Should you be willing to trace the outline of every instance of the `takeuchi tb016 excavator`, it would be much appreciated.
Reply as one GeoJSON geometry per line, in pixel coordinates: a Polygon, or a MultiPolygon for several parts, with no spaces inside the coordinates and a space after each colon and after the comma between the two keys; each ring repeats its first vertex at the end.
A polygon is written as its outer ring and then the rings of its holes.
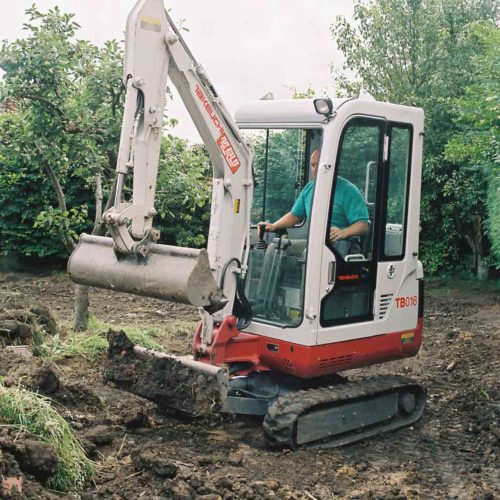
{"type": "MultiPolygon", "coordinates": [[[[127,20],[124,80],[126,95],[113,206],[104,215],[110,238],[83,234],[68,264],[70,276],[77,283],[198,306],[202,318],[194,335],[192,358],[150,353],[151,357],[169,357],[199,373],[212,377],[219,387],[220,412],[263,416],[264,441],[272,447],[337,446],[416,422],[424,412],[425,390],[415,381],[399,376],[377,376],[349,381],[338,373],[416,355],[421,344],[423,317],[423,269],[418,257],[423,118],[421,109],[377,101],[363,91],[358,98],[275,100],[270,96],[240,107],[232,118],[202,66],[195,59],[160,0],[138,0],[127,20]],[[159,235],[153,226],[155,194],[167,80],[173,81],[208,150],[213,169],[213,189],[207,249],[182,248],[158,244],[159,235]],[[343,211],[339,185],[347,183],[361,201],[366,225],[364,233],[338,243],[329,237],[336,211],[343,211]],[[265,234],[258,222],[276,220],[289,211],[306,184],[311,191],[307,217],[285,231],[265,234]],[[320,152],[314,179],[310,170],[310,157],[320,152]],[[125,185],[133,190],[127,199],[125,185]]],[[[135,346],[137,354],[148,355],[146,349],[135,346]]]]}

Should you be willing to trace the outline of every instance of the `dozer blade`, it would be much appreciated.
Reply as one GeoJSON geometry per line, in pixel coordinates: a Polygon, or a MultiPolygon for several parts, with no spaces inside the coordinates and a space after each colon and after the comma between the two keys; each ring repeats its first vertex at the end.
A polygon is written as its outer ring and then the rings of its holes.
{"type": "Polygon", "coordinates": [[[110,330],[107,335],[109,344],[108,353],[108,359],[104,372],[105,381],[112,382],[120,388],[155,402],[161,411],[169,414],[173,410],[189,416],[204,416],[218,413],[227,398],[228,382],[228,370],[224,367],[219,367],[197,361],[188,356],[176,356],[149,350],[139,346],[135,346],[127,337],[124,332],[110,330]]]}
{"type": "Polygon", "coordinates": [[[68,260],[68,272],[72,280],[78,284],[189,304],[199,307],[203,307],[211,313],[223,308],[227,301],[217,284],[210,268],[207,251],[156,244],[150,244],[148,253],[145,257],[134,255],[122,255],[115,252],[112,238],[81,234],[79,243],[68,260]]]}

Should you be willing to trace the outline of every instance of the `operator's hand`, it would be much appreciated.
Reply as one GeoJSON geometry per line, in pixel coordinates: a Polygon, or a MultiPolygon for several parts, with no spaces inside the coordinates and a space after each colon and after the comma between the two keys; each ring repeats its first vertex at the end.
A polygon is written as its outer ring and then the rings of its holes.
{"type": "Polygon", "coordinates": [[[274,224],[267,222],[262,221],[257,224],[260,232],[262,227],[263,229],[263,231],[266,232],[275,232],[276,230],[274,226],[274,224]]]}
{"type": "Polygon", "coordinates": [[[341,229],[335,226],[332,226],[329,233],[330,239],[333,242],[340,240],[345,239],[349,236],[348,235],[344,229],[341,229]]]}

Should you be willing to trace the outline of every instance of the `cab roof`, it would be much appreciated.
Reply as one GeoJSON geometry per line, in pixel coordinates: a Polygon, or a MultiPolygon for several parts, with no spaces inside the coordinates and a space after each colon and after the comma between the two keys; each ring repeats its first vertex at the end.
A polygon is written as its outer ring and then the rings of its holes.
{"type": "MultiPolygon", "coordinates": [[[[253,127],[285,124],[288,125],[320,124],[325,122],[325,116],[316,112],[314,105],[315,99],[281,99],[277,100],[262,100],[252,101],[238,108],[235,114],[235,119],[239,127],[253,127]]],[[[342,104],[351,98],[332,98],[333,110],[337,110],[342,104]]]]}

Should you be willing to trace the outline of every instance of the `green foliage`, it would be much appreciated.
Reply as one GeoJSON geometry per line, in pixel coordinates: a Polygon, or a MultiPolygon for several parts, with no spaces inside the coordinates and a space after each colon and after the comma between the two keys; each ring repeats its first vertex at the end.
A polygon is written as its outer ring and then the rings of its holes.
{"type": "Polygon", "coordinates": [[[270,129],[267,135],[263,130],[261,134],[253,136],[254,158],[254,172],[256,183],[254,190],[254,205],[252,211],[252,222],[256,223],[262,220],[276,221],[285,213],[290,210],[304,183],[303,175],[305,156],[306,132],[302,129],[290,129],[286,130],[270,129]],[[265,179],[264,173],[267,165],[267,174],[265,179]]]}
{"type": "Polygon", "coordinates": [[[211,171],[207,150],[201,145],[189,146],[186,141],[168,134],[162,141],[158,180],[156,207],[159,215],[154,224],[160,229],[162,240],[167,243],[199,248],[206,245],[210,215],[211,183],[211,171]]]}
{"type": "Polygon", "coordinates": [[[94,465],[86,456],[84,451],[74,432],[65,420],[51,405],[49,399],[35,393],[19,388],[6,388],[0,384],[0,422],[10,425],[22,431],[26,431],[40,438],[51,445],[56,453],[59,461],[57,471],[49,480],[49,485],[56,490],[65,492],[81,489],[85,483],[94,473],[94,465]]]}
{"type": "Polygon", "coordinates": [[[391,174],[389,178],[388,187],[387,214],[387,222],[394,223],[404,224],[405,214],[405,195],[407,187],[407,175],[409,160],[409,147],[411,143],[411,131],[407,128],[393,127],[391,131],[390,170],[391,174]]]}
{"type": "MultiPolygon", "coordinates": [[[[33,256],[66,256],[69,248],[62,241],[74,240],[79,233],[92,230],[95,213],[94,194],[97,176],[102,179],[105,199],[109,194],[116,164],[124,100],[122,73],[123,49],[117,41],[108,41],[100,48],[77,38],[78,25],[71,14],[62,13],[57,7],[43,14],[33,6],[27,10],[26,38],[4,44],[0,50],[0,66],[5,72],[4,81],[0,83],[0,98],[7,96],[16,103],[17,110],[0,115],[0,213],[0,252],[33,256]],[[57,197],[51,172],[60,185],[66,207],[61,207],[61,196],[57,197]]],[[[199,247],[205,245],[209,222],[210,182],[208,155],[202,146],[191,147],[181,139],[169,135],[163,138],[158,183],[158,217],[155,222],[162,232],[162,240],[168,243],[199,247]]]]}
{"type": "Polygon", "coordinates": [[[292,98],[295,99],[305,99],[312,98],[316,97],[316,90],[312,88],[312,87],[309,83],[309,85],[306,89],[302,90],[298,90],[295,86],[288,86],[287,88],[291,94],[292,98]]]}
{"type": "Polygon", "coordinates": [[[447,160],[464,166],[457,175],[450,180],[448,190],[459,189],[464,185],[467,195],[463,210],[467,210],[469,214],[481,213],[486,209],[487,213],[486,230],[490,240],[496,267],[500,269],[500,126],[499,112],[500,108],[500,30],[492,23],[483,23],[476,25],[470,36],[481,50],[472,59],[473,83],[467,87],[464,95],[454,101],[454,122],[458,130],[449,140],[445,149],[445,156],[447,160]]]}
{"type": "MultiPolygon", "coordinates": [[[[52,190],[46,181],[41,169],[32,168],[24,157],[24,145],[22,140],[26,135],[27,126],[20,112],[0,114],[0,128],[3,132],[0,142],[0,214],[0,236],[1,250],[6,253],[12,253],[18,251],[25,255],[36,255],[41,257],[64,252],[62,243],[49,235],[40,227],[34,228],[35,221],[40,209],[46,205],[46,201],[52,198],[52,190]]],[[[32,135],[31,131],[27,133],[32,135]]]]}
{"type": "Polygon", "coordinates": [[[39,213],[33,226],[35,228],[43,228],[46,233],[50,235],[54,235],[60,237],[60,229],[64,224],[65,222],[69,222],[69,235],[73,240],[77,240],[79,235],[71,228],[81,226],[86,222],[88,214],[86,205],[83,205],[79,208],[72,208],[63,212],[61,210],[50,207],[46,210],[39,213]]]}
{"type": "MultiPolygon", "coordinates": [[[[453,145],[448,141],[457,136],[460,119],[459,104],[468,92],[474,92],[481,80],[480,73],[477,69],[483,51],[488,50],[474,33],[478,22],[489,21],[492,30],[498,32],[493,22],[497,17],[497,3],[491,0],[373,0],[366,2],[356,1],[353,24],[343,17],[338,17],[331,29],[337,45],[345,57],[343,72],[337,72],[337,84],[343,94],[354,94],[364,87],[378,99],[425,108],[426,126],[421,218],[421,253],[427,270],[437,271],[462,261],[467,248],[480,258],[485,255],[487,248],[482,230],[486,216],[485,200],[488,186],[480,172],[464,168],[466,164],[456,155],[452,155],[453,145]],[[345,75],[356,74],[354,80],[345,75]]],[[[483,91],[485,82],[498,82],[498,76],[488,70],[483,72],[483,91]]],[[[490,131],[494,128],[491,122],[482,124],[490,131]]],[[[493,223],[489,222],[490,236],[494,233],[493,223]]],[[[490,201],[489,208],[497,206],[494,201],[490,201]]],[[[476,103],[470,99],[472,107],[476,103]]]]}
{"type": "Polygon", "coordinates": [[[168,322],[160,328],[125,325],[113,325],[101,321],[94,316],[90,316],[86,332],[79,332],[69,329],[65,332],[52,336],[45,336],[37,346],[37,354],[55,361],[69,357],[82,357],[93,361],[108,349],[108,343],[106,337],[107,332],[111,329],[124,331],[129,339],[134,343],[153,350],[162,352],[166,350],[164,346],[172,336],[183,336],[189,339],[196,327],[196,321],[176,320],[168,322]]]}
{"type": "Polygon", "coordinates": [[[0,66],[5,72],[1,93],[16,101],[17,111],[0,115],[0,126],[4,132],[0,145],[0,186],[4,187],[0,196],[0,234],[3,252],[15,251],[22,254],[42,256],[65,255],[67,250],[61,241],[61,234],[67,232],[72,236],[91,228],[91,221],[81,216],[94,208],[93,195],[96,173],[104,173],[105,184],[113,171],[121,118],[123,95],[121,76],[122,51],[116,42],[108,42],[102,49],[75,37],[78,27],[71,14],[64,14],[57,7],[44,14],[33,7],[27,10],[28,21],[24,26],[28,33],[25,38],[4,44],[0,51],[0,66]],[[54,178],[59,182],[65,202],[70,209],[63,209],[54,187],[54,178]]]}

